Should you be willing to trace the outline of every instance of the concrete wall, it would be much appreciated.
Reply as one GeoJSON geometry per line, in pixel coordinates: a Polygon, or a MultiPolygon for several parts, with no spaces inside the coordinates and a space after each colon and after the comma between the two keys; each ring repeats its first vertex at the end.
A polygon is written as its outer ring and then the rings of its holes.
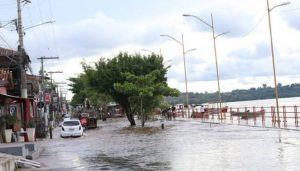
{"type": "Polygon", "coordinates": [[[1,157],[0,155],[0,171],[14,171],[16,169],[15,164],[15,160],[13,158],[5,157],[1,157]]]}

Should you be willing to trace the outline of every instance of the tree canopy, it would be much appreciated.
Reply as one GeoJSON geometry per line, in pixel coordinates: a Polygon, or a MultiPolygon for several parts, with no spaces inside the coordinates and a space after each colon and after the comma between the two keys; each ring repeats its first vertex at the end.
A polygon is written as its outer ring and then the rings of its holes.
{"type": "Polygon", "coordinates": [[[116,102],[120,104],[124,109],[127,117],[131,125],[135,125],[134,115],[135,113],[144,114],[149,114],[153,108],[158,107],[164,100],[163,96],[174,96],[179,95],[179,91],[168,87],[166,74],[168,67],[163,66],[163,57],[155,54],[144,56],[137,54],[119,53],[119,54],[110,59],[106,59],[102,58],[92,66],[82,64],[84,71],[78,78],[70,78],[72,90],[71,90],[74,94],[72,102],[82,101],[82,99],[87,97],[91,94],[85,92],[92,92],[93,95],[104,94],[111,97],[116,102]],[[136,104],[142,104],[142,106],[136,104]]]}

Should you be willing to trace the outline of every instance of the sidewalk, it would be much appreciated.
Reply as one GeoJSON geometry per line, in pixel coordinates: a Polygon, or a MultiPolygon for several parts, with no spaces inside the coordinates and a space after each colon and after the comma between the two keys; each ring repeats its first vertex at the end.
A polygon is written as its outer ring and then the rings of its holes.
{"type": "Polygon", "coordinates": [[[11,171],[15,170],[15,159],[11,156],[6,154],[0,153],[0,171],[11,171]]]}
{"type": "Polygon", "coordinates": [[[0,144],[0,153],[4,153],[12,155],[19,156],[25,158],[34,160],[39,156],[40,152],[44,150],[43,146],[40,142],[36,141],[37,142],[30,142],[14,143],[4,144],[0,144]]]}
{"type": "Polygon", "coordinates": [[[43,144],[48,142],[48,139],[43,140],[38,140],[34,142],[30,142],[10,143],[6,144],[1,142],[0,147],[0,171],[13,171],[16,169],[20,171],[33,170],[50,170],[47,168],[21,168],[17,169],[16,166],[16,162],[20,157],[26,159],[32,160],[33,161],[37,159],[42,151],[45,149],[45,145],[43,145],[43,144]]]}

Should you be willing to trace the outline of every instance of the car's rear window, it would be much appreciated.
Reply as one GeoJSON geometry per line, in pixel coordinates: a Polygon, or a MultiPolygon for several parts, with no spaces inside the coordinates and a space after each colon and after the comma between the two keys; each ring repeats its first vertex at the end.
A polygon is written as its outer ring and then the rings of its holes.
{"type": "Polygon", "coordinates": [[[63,126],[75,126],[79,125],[79,122],[77,121],[64,121],[63,126]]]}

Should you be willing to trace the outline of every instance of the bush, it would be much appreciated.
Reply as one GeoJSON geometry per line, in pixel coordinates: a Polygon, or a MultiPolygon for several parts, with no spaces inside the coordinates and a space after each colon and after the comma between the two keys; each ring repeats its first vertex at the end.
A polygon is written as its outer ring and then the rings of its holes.
{"type": "Polygon", "coordinates": [[[30,122],[27,122],[27,126],[25,127],[30,128],[35,128],[36,127],[36,123],[32,120],[28,121],[30,122]]]}
{"type": "Polygon", "coordinates": [[[2,125],[6,125],[6,129],[12,129],[15,123],[17,123],[17,119],[16,117],[9,114],[5,115],[0,116],[0,121],[1,125],[4,124],[2,125]]]}

